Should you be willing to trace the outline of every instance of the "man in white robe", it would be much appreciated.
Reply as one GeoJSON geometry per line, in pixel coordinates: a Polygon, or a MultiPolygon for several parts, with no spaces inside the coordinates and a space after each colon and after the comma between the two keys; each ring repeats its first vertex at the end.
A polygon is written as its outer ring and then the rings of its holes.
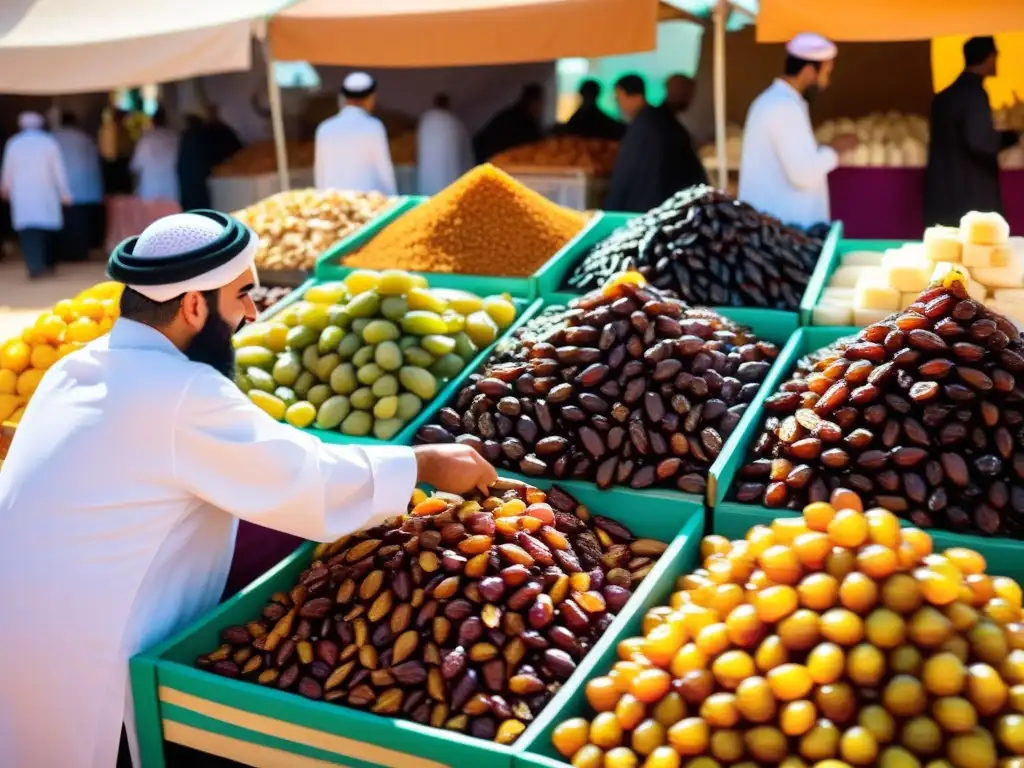
{"type": "Polygon", "coordinates": [[[334,189],[362,192],[376,191],[386,195],[397,195],[397,185],[386,130],[382,122],[372,114],[376,104],[376,83],[370,75],[364,72],[354,72],[345,78],[341,91],[341,109],[339,113],[321,123],[315,133],[314,184],[319,189],[334,189]]]}
{"type": "Polygon", "coordinates": [[[64,208],[64,229],[61,248],[61,257],[68,261],[85,261],[91,246],[102,244],[102,233],[98,232],[98,222],[102,222],[103,187],[102,170],[99,153],[95,140],[80,127],[76,115],[70,112],[62,112],[60,127],[52,132],[60,148],[69,184],[72,203],[64,208]]]}
{"type": "Polygon", "coordinates": [[[152,125],[142,136],[136,146],[131,160],[130,167],[137,177],[137,195],[144,201],[164,200],[178,202],[180,195],[177,167],[179,144],[179,135],[167,125],[166,115],[162,107],[157,109],[152,118],[152,125]]]}
{"type": "Polygon", "coordinates": [[[808,101],[819,91],[828,87],[837,51],[832,42],[818,35],[802,33],[788,43],[784,74],[754,100],[748,112],[744,129],[738,192],[741,199],[754,207],[783,221],[805,227],[831,220],[827,175],[838,166],[838,153],[857,146],[856,136],[838,135],[830,146],[818,146],[809,115],[808,101]]]}
{"type": "Polygon", "coordinates": [[[22,420],[0,477],[0,595],[0,633],[11,662],[0,677],[0,766],[7,768],[114,768],[123,724],[137,756],[127,659],[182,629],[216,604],[224,588],[239,518],[322,543],[404,511],[417,480],[456,493],[490,485],[496,478],[493,468],[467,446],[369,447],[328,445],[259,411],[232,382],[231,332],[257,314],[250,296],[258,237],[230,216],[206,211],[165,217],[121,245],[111,256],[108,273],[126,284],[119,317],[109,335],[69,355],[48,370],[22,420]]]}
{"type": "Polygon", "coordinates": [[[467,129],[460,119],[452,112],[448,94],[439,93],[434,97],[433,106],[421,116],[417,133],[417,192],[421,195],[434,195],[449,185],[467,171],[473,164],[471,140],[467,129]]]}

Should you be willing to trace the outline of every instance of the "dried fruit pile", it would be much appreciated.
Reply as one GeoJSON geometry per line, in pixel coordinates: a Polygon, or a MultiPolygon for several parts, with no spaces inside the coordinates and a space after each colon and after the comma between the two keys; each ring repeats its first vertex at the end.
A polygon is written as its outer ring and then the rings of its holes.
{"type": "Polygon", "coordinates": [[[585,221],[583,214],[563,208],[524,186],[504,172],[487,163],[469,171],[444,190],[396,219],[359,250],[344,259],[344,265],[377,269],[400,268],[418,271],[525,277],[531,275],[583,228],[585,221]]]}
{"type": "Polygon", "coordinates": [[[600,487],[627,483],[635,488],[666,484],[691,493],[704,493],[707,471],[756,393],[779,349],[712,311],[695,309],[646,285],[637,273],[626,273],[606,288],[575,300],[567,313],[560,308],[522,329],[519,349],[506,348],[459,392],[452,406],[440,410],[437,424],[422,427],[416,437],[421,442],[458,442],[471,445],[494,464],[527,474],[594,479],[600,487]]]}
{"type": "Polygon", "coordinates": [[[338,703],[505,743],[513,742],[573,671],[667,546],[652,539],[636,539],[625,527],[611,519],[593,516],[565,492],[553,487],[549,495],[521,483],[503,481],[493,489],[502,495],[476,500],[441,493],[428,499],[419,491],[409,514],[317,549],[314,562],[289,593],[276,593],[256,620],[222,631],[223,646],[196,661],[215,673],[338,703]]]}
{"type": "Polygon", "coordinates": [[[954,279],[949,286],[929,288],[906,310],[862,330],[857,337],[844,339],[811,361],[766,402],[767,420],[753,447],[751,463],[740,469],[736,500],[796,508],[826,498],[832,489],[845,486],[923,527],[940,527],[1016,536],[1024,534],[1024,394],[1015,379],[1024,372],[1024,341],[1013,323],[969,297],[962,283],[954,279]]]}
{"type": "Polygon", "coordinates": [[[275,286],[261,285],[254,288],[250,293],[250,297],[253,301],[258,311],[262,313],[286,297],[293,289],[285,286],[275,286]]]}
{"type": "Polygon", "coordinates": [[[687,303],[712,306],[749,306],[796,311],[820,255],[823,241],[765,215],[721,191],[701,185],[678,192],[655,209],[633,219],[593,248],[574,268],[562,289],[581,294],[603,284],[609,277],[627,269],[638,269],[658,288],[674,291],[687,303]]]}
{"type": "Polygon", "coordinates": [[[902,529],[895,515],[879,507],[864,513],[856,494],[841,490],[828,502],[809,504],[802,516],[753,527],[742,542],[709,535],[702,544],[703,567],[680,579],[670,605],[649,610],[643,621],[644,635],[619,642],[619,659],[608,673],[585,684],[590,719],[572,718],[555,727],[552,744],[576,768],[674,768],[685,766],[776,766],[783,768],[874,766],[881,768],[987,768],[1020,766],[1024,748],[1024,628],[1021,618],[1021,587],[1010,578],[987,576],[984,557],[963,547],[933,555],[931,538],[920,529],[902,529]]]}

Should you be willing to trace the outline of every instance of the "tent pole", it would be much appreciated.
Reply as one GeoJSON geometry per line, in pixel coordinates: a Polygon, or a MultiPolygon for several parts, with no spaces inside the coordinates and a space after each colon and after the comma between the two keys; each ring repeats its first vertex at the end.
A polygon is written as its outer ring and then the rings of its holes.
{"type": "Polygon", "coordinates": [[[719,0],[714,9],[713,68],[715,133],[718,187],[725,190],[728,184],[728,171],[726,153],[726,70],[725,54],[726,26],[729,13],[729,6],[727,0],[719,0]]]}
{"type": "Polygon", "coordinates": [[[290,176],[288,162],[285,130],[280,90],[276,77],[274,62],[270,50],[268,35],[264,34],[261,41],[266,70],[268,96],[278,172],[281,191],[286,191],[290,189],[290,176]]]}

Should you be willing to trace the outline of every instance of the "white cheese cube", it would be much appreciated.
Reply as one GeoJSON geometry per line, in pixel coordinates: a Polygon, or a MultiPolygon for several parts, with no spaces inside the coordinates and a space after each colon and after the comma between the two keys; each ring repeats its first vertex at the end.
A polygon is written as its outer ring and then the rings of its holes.
{"type": "Polygon", "coordinates": [[[895,311],[899,309],[901,297],[900,291],[889,284],[883,268],[863,273],[858,280],[855,291],[854,304],[854,309],[873,309],[895,311]]]}
{"type": "Polygon", "coordinates": [[[891,310],[883,309],[861,308],[855,308],[853,312],[853,325],[860,327],[864,327],[883,320],[894,312],[891,310]]]}
{"type": "Polygon", "coordinates": [[[865,269],[870,269],[870,267],[850,266],[839,266],[834,271],[828,283],[828,287],[851,288],[855,287],[857,281],[865,269]]]}
{"type": "Polygon", "coordinates": [[[1009,226],[1003,216],[995,212],[982,212],[972,211],[961,217],[960,229],[964,243],[969,243],[987,245],[998,245],[1006,242],[1009,236],[1009,226]]]}
{"type": "Polygon", "coordinates": [[[971,270],[971,277],[990,288],[1024,288],[1024,253],[1015,249],[1007,251],[1007,262],[1006,266],[979,267],[971,270]]]}
{"type": "Polygon", "coordinates": [[[972,243],[964,243],[962,254],[962,262],[964,266],[971,268],[987,268],[993,266],[993,258],[992,253],[994,249],[992,245],[980,245],[972,243]]]}
{"type": "Polygon", "coordinates": [[[959,229],[939,226],[926,228],[924,235],[923,250],[926,257],[932,262],[960,262],[962,246],[959,229]]]}
{"type": "Polygon", "coordinates": [[[812,310],[812,325],[819,326],[848,326],[852,324],[853,320],[853,309],[848,305],[833,303],[820,303],[812,310]]]}
{"type": "Polygon", "coordinates": [[[984,303],[986,300],[988,292],[987,287],[975,280],[970,280],[967,285],[967,292],[969,297],[980,303],[984,303]]]}
{"type": "Polygon", "coordinates": [[[920,291],[927,287],[933,268],[932,263],[928,260],[914,254],[901,251],[888,251],[883,258],[882,267],[886,281],[893,287],[902,292],[920,291]]]}
{"type": "Polygon", "coordinates": [[[880,266],[883,254],[881,251],[856,251],[841,255],[841,266],[858,266],[875,267],[880,266]]]}
{"type": "Polygon", "coordinates": [[[1019,288],[1001,288],[993,290],[993,299],[1000,302],[1015,303],[1015,302],[1024,303],[1024,287],[1019,288]]]}

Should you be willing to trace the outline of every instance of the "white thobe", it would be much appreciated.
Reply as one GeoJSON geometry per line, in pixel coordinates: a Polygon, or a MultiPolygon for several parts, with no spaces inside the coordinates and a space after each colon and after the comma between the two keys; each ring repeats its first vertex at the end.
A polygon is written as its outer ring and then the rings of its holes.
{"type": "Polygon", "coordinates": [[[80,128],[68,126],[54,130],[53,135],[60,148],[73,204],[93,204],[103,202],[103,185],[101,164],[96,142],[80,128]]]}
{"type": "Polygon", "coordinates": [[[450,110],[434,108],[424,113],[420,119],[417,135],[417,190],[420,195],[434,195],[452,183],[473,165],[471,138],[465,126],[450,110]]]}
{"type": "Polygon", "coordinates": [[[362,192],[374,191],[389,195],[397,194],[397,186],[385,127],[380,120],[359,107],[347,105],[336,115],[320,123],[315,134],[315,186],[319,189],[333,189],[362,192]]]}
{"type": "Polygon", "coordinates": [[[838,164],[838,155],[832,148],[818,145],[814,135],[806,99],[783,79],[776,79],[773,84],[754,100],[748,112],[744,129],[738,193],[740,199],[763,212],[775,216],[784,222],[806,226],[831,220],[827,176],[838,164]]]}
{"type": "Polygon", "coordinates": [[[138,174],[137,195],[144,201],[163,200],[179,201],[180,196],[177,169],[179,138],[176,132],[168,128],[158,127],[149,130],[141,137],[135,148],[130,165],[132,171],[138,174]]]}
{"type": "Polygon", "coordinates": [[[16,231],[27,229],[59,230],[63,227],[62,197],[70,197],[67,178],[59,146],[53,136],[39,129],[29,129],[17,133],[5,144],[0,172],[0,184],[10,200],[12,225],[16,231]]]}
{"type": "Polygon", "coordinates": [[[190,361],[158,331],[121,318],[107,336],[60,360],[45,376],[24,415],[0,476],[0,591],[3,595],[0,630],[9,663],[0,677],[0,766],[7,768],[114,768],[123,720],[134,748],[136,744],[127,661],[132,655],[169,637],[215,606],[225,586],[239,518],[315,541],[329,541],[405,510],[416,480],[415,458],[409,447],[331,446],[265,415],[228,379],[209,366],[190,361]]]}

